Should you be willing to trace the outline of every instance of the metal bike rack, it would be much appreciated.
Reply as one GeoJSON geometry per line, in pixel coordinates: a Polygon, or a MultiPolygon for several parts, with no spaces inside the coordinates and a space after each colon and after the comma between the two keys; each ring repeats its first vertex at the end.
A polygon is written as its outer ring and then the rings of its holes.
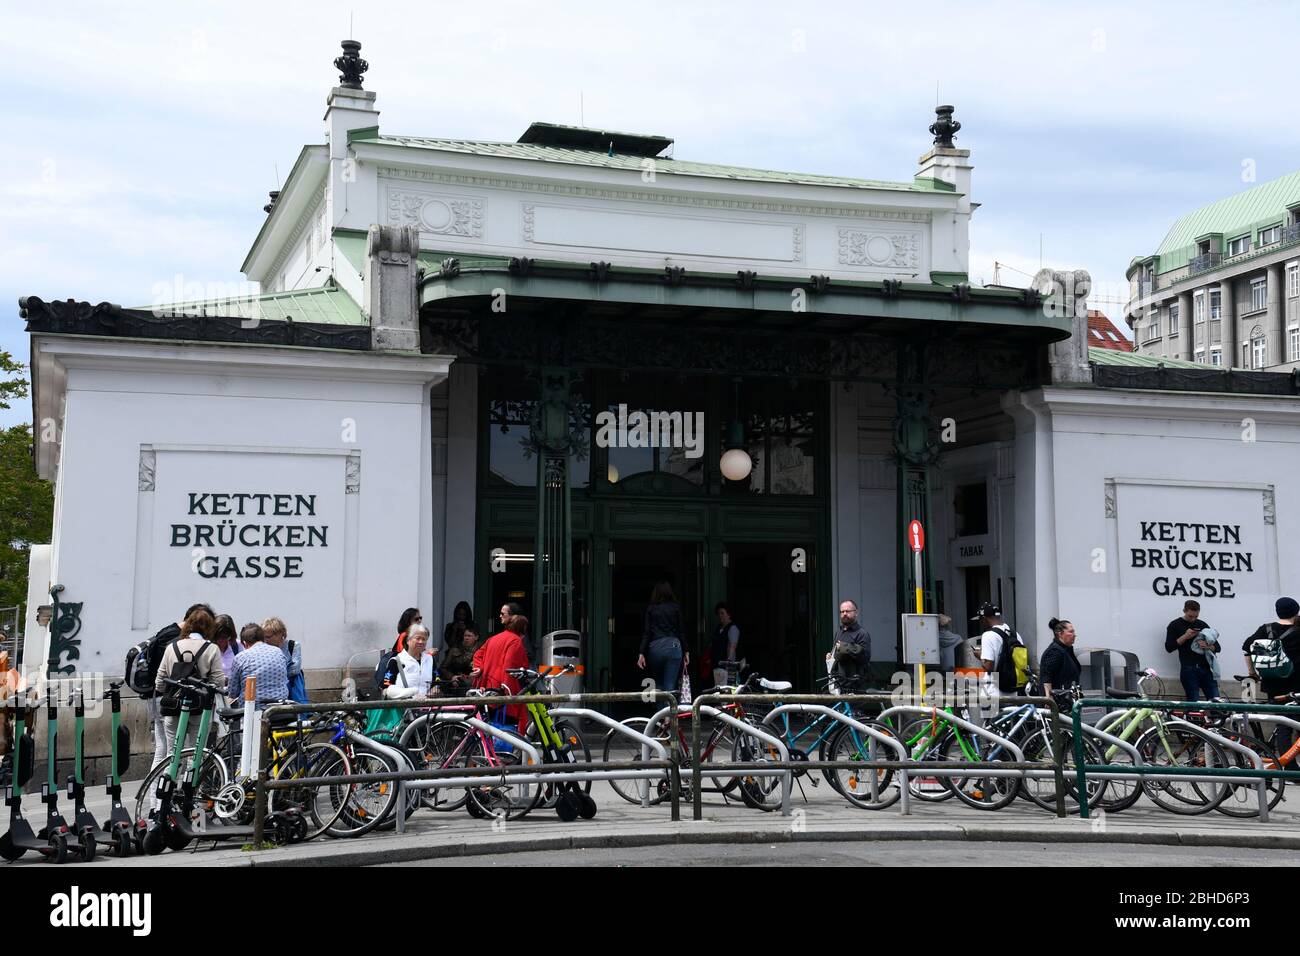
{"type": "MultiPolygon", "coordinates": [[[[669,760],[668,749],[658,740],[633,729],[601,712],[586,708],[565,708],[551,708],[551,716],[582,718],[598,723],[631,739],[641,745],[642,759],[649,760],[649,749],[657,750],[660,760],[669,760]]],[[[649,808],[649,780],[654,778],[647,777],[645,782],[638,787],[641,794],[643,808],[649,808]]]]}
{"type": "MultiPolygon", "coordinates": [[[[698,739],[694,744],[691,763],[692,783],[697,820],[701,818],[699,798],[701,778],[706,776],[712,779],[742,776],[782,776],[782,816],[790,816],[789,804],[792,787],[793,771],[787,766],[790,762],[788,749],[784,743],[775,737],[710,705],[699,703],[703,698],[698,698],[693,709],[694,718],[703,715],[719,719],[738,730],[776,748],[781,755],[780,766],[751,768],[745,767],[742,772],[700,769],[698,755],[698,739]]],[[[646,726],[649,731],[666,716],[673,717],[677,711],[674,706],[657,711],[649,720],[646,726]]]]}
{"type": "MultiPolygon", "coordinates": [[[[869,740],[869,761],[875,761],[875,745],[878,741],[892,748],[898,753],[900,761],[910,762],[910,756],[901,741],[846,714],[826,705],[806,703],[794,703],[777,706],[765,716],[763,722],[766,727],[774,718],[780,715],[793,712],[822,714],[867,736],[869,740]]],[[[900,781],[900,813],[905,816],[910,815],[910,792],[907,769],[902,767],[899,771],[900,781]]],[[[873,801],[878,800],[878,781],[875,773],[870,773],[871,794],[873,801]]]]}

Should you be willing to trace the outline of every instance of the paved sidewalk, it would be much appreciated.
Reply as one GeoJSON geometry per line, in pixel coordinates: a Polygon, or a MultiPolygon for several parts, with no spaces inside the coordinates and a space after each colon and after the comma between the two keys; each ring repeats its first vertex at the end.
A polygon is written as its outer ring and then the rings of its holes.
{"type": "MultiPolygon", "coordinates": [[[[668,803],[645,809],[622,800],[606,782],[592,784],[600,810],[594,820],[564,823],[550,810],[535,810],[521,820],[499,823],[474,819],[464,810],[448,813],[420,810],[409,819],[405,835],[388,832],[342,840],[320,839],[302,845],[252,852],[234,844],[121,860],[104,855],[96,866],[196,866],[359,865],[534,851],[689,844],[775,844],[798,841],[1005,841],[1060,844],[1100,843],[1300,850],[1300,793],[1280,803],[1267,822],[1231,818],[1217,812],[1195,816],[1175,816],[1144,800],[1124,813],[1060,819],[1023,800],[997,812],[982,811],[951,800],[938,804],[912,800],[912,814],[903,817],[898,803],[886,810],[870,811],[851,807],[822,781],[815,789],[804,778],[804,795],[796,788],[791,817],[757,811],[712,792],[704,795],[702,820],[693,821],[691,803],[683,801],[681,821],[672,822],[668,803]]],[[[101,819],[107,811],[107,797],[96,787],[89,806],[101,819]]],[[[29,820],[39,819],[40,805],[33,796],[24,801],[29,820]]],[[[30,854],[14,865],[45,865],[30,854]]],[[[124,788],[131,806],[138,784],[128,783],[124,788]]]]}

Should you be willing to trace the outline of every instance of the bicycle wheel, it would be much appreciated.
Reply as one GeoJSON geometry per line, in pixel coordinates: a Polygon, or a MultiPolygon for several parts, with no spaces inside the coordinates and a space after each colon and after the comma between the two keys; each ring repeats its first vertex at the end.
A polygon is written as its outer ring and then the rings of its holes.
{"type": "MultiPolygon", "coordinates": [[[[1063,728],[1060,737],[1064,758],[1065,810],[1070,813],[1078,812],[1078,786],[1073,771],[1077,767],[1073,733],[1063,728]]],[[[1047,777],[1024,777],[1020,782],[1021,791],[1029,800],[1048,811],[1055,812],[1057,807],[1055,775],[1047,777]]],[[[1049,731],[1041,728],[1029,734],[1021,746],[1026,761],[1054,763],[1053,737],[1049,731]]],[[[1090,807],[1101,807],[1103,795],[1107,789],[1107,781],[1103,778],[1089,778],[1087,782],[1090,807]]],[[[1101,753],[1092,741],[1084,738],[1085,763],[1101,764],[1101,753]]]]}
{"type": "MultiPolygon", "coordinates": [[[[943,723],[936,724],[929,718],[917,718],[904,725],[898,736],[908,749],[911,758],[922,762],[939,760],[938,747],[942,736],[934,736],[936,726],[941,734],[943,723]]],[[[947,777],[927,776],[922,773],[909,773],[909,791],[912,796],[924,802],[942,802],[954,798],[955,794],[947,777]]]]}
{"type": "MultiPolygon", "coordinates": [[[[282,789],[269,790],[269,809],[272,813],[297,809],[308,824],[306,841],[318,836],[333,825],[343,811],[345,805],[335,798],[335,788],[350,785],[347,781],[327,781],[319,783],[305,783],[282,789]]],[[[305,745],[275,767],[272,779],[279,781],[305,780],[311,778],[347,777],[351,772],[351,764],[347,755],[336,745],[326,742],[318,742],[305,745]]]]}
{"type": "MultiPolygon", "coordinates": [[[[760,775],[744,771],[739,771],[737,788],[743,802],[753,809],[770,812],[780,808],[782,797],[782,775],[760,775]]],[[[782,759],[780,750],[773,745],[740,731],[736,731],[733,746],[732,757],[735,762],[776,762],[782,759]]]]}
{"type": "MultiPolygon", "coordinates": [[[[338,838],[359,837],[373,830],[391,814],[396,805],[399,790],[394,782],[358,783],[339,781],[328,788],[323,795],[329,800],[329,806],[339,808],[334,821],[325,831],[328,836],[338,838]]],[[[354,775],[393,772],[398,768],[384,756],[376,752],[354,749],[349,759],[354,775]]]]}
{"type": "MultiPolygon", "coordinates": [[[[1161,725],[1149,730],[1140,737],[1136,746],[1145,763],[1154,767],[1226,769],[1232,764],[1221,747],[1207,735],[1190,727],[1161,725]]],[[[1203,780],[1172,780],[1163,775],[1150,775],[1143,778],[1143,789],[1147,796],[1161,808],[1180,815],[1200,815],[1213,809],[1227,796],[1229,785],[1203,780]]]]}
{"type": "MultiPolygon", "coordinates": [[[[983,810],[996,810],[1004,808],[1015,800],[1020,790],[1021,777],[1013,775],[983,775],[978,769],[965,772],[971,774],[948,777],[948,783],[959,800],[970,806],[983,810]]],[[[936,752],[941,761],[963,762],[969,760],[956,734],[948,733],[936,752]]],[[[977,751],[979,761],[989,764],[989,769],[996,769],[998,764],[1013,761],[1012,755],[1004,749],[995,756],[991,756],[986,752],[988,748],[983,747],[977,751]]]]}
{"type": "MultiPolygon", "coordinates": [[[[468,728],[462,722],[436,719],[432,716],[422,716],[404,727],[397,745],[408,753],[416,769],[435,769],[465,766],[464,755],[468,753],[473,742],[468,728]],[[453,755],[457,755],[456,761],[451,762],[453,755]]],[[[441,812],[458,810],[465,805],[469,795],[465,789],[440,788],[420,791],[422,805],[441,812]]]]}
{"type": "MultiPolygon", "coordinates": [[[[648,787],[648,797],[651,805],[659,803],[668,798],[666,789],[657,786],[654,780],[625,779],[608,781],[616,794],[629,803],[640,806],[642,802],[642,793],[648,787]]],[[[641,749],[633,739],[611,729],[605,736],[602,749],[602,762],[641,758],[641,749]]],[[[634,717],[623,720],[622,724],[640,733],[646,734],[647,717],[634,717]]],[[[665,734],[656,738],[667,748],[668,740],[665,734]]],[[[653,759],[658,755],[651,749],[648,755],[653,759]]]]}
{"type": "MultiPolygon", "coordinates": [[[[204,807],[210,815],[215,807],[216,797],[229,781],[230,775],[224,760],[216,753],[208,753],[205,757],[194,799],[195,807],[204,807]]],[[[135,820],[146,820],[154,804],[154,797],[158,782],[165,774],[170,761],[164,761],[151,769],[142,782],[136,794],[135,820]]],[[[180,782],[188,780],[188,768],[193,759],[195,751],[191,748],[182,751],[180,782]]]]}
{"type": "MultiPolygon", "coordinates": [[[[1244,818],[1258,817],[1259,811],[1257,778],[1249,778],[1241,783],[1229,785],[1225,798],[1214,808],[1219,812],[1233,817],[1244,818]]],[[[1265,769],[1275,770],[1281,769],[1276,752],[1271,745],[1253,736],[1219,728],[1217,733],[1232,741],[1246,746],[1259,756],[1265,769]]],[[[1266,782],[1268,808],[1273,809],[1281,801],[1286,780],[1282,778],[1267,778],[1266,782]]],[[[1235,767],[1254,768],[1254,762],[1246,755],[1228,748],[1227,754],[1235,767]]]]}
{"type": "MultiPolygon", "coordinates": [[[[701,769],[713,769],[733,758],[738,740],[743,734],[731,725],[724,722],[715,721],[712,726],[706,725],[708,732],[704,733],[702,727],[703,751],[701,761],[701,769]]],[[[727,796],[735,796],[742,782],[741,776],[709,777],[701,777],[702,790],[713,790],[727,796]]],[[[683,786],[689,790],[691,776],[688,759],[683,767],[683,786]]],[[[773,736],[781,736],[769,729],[773,736]]]]}
{"type": "MultiPolygon", "coordinates": [[[[828,769],[828,778],[833,786],[849,803],[860,808],[873,810],[884,809],[894,804],[901,797],[901,791],[894,781],[894,771],[887,769],[876,770],[847,768],[832,770],[828,769]],[[875,779],[876,795],[872,796],[872,775],[875,779]]],[[[870,742],[866,735],[849,726],[842,726],[830,739],[826,747],[825,759],[833,761],[864,761],[870,759],[870,742]]],[[[896,755],[878,745],[876,759],[895,759],[896,755]]]]}
{"type": "MultiPolygon", "coordinates": [[[[489,776],[483,784],[469,788],[469,798],[483,817],[489,819],[517,820],[522,818],[541,802],[543,794],[543,786],[534,783],[512,782],[509,776],[494,780],[489,776]]],[[[494,745],[491,753],[480,752],[470,756],[467,761],[467,767],[498,767],[502,768],[519,766],[523,758],[518,748],[507,751],[497,749],[494,745]]]]}
{"type": "MultiPolygon", "coordinates": [[[[590,764],[591,760],[590,752],[584,739],[578,728],[568,721],[560,720],[553,723],[557,736],[562,743],[563,749],[562,757],[566,762],[590,764]]],[[[542,785],[543,794],[539,806],[549,809],[554,808],[560,794],[573,789],[569,784],[548,782],[542,785]]],[[[530,723],[525,734],[526,739],[540,748],[540,734],[535,724],[530,723]]],[[[591,789],[591,780],[579,782],[580,792],[589,794],[591,789]]]]}

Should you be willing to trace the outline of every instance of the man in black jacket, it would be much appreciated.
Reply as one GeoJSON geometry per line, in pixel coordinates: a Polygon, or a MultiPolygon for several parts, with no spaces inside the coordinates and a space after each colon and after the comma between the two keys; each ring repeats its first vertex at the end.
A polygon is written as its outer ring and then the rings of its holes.
{"type": "Polygon", "coordinates": [[[1203,690],[1206,700],[1212,700],[1220,694],[1209,661],[1203,651],[1222,652],[1219,643],[1201,638],[1200,632],[1210,626],[1204,621],[1199,619],[1200,605],[1196,600],[1186,600],[1181,618],[1174,619],[1167,627],[1165,648],[1168,653],[1177,653],[1180,666],[1180,678],[1187,700],[1196,701],[1203,690]]]}
{"type": "Polygon", "coordinates": [[[858,620],[859,610],[855,601],[848,599],[840,603],[840,626],[836,633],[832,650],[827,656],[827,661],[832,662],[831,675],[853,685],[855,690],[865,685],[871,658],[871,639],[869,633],[862,628],[858,620]]]}

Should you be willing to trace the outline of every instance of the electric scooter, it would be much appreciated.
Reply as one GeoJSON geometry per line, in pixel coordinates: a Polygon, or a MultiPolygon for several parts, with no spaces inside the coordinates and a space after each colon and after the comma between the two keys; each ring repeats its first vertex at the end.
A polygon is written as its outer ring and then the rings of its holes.
{"type": "Polygon", "coordinates": [[[79,688],[75,693],[74,761],[73,772],[67,779],[67,795],[74,803],[74,816],[72,832],[76,840],[83,848],[83,857],[88,861],[94,859],[96,843],[104,842],[98,821],[85,805],[84,760],[84,735],[85,727],[84,692],[79,688]]]}
{"type": "Polygon", "coordinates": [[[22,815],[23,787],[34,773],[34,738],[26,723],[27,709],[18,703],[17,697],[12,698],[7,707],[15,710],[15,757],[11,784],[5,790],[5,801],[10,810],[10,828],[0,839],[0,857],[11,863],[30,850],[39,853],[54,863],[66,862],[69,855],[69,828],[57,809],[58,788],[54,783],[56,753],[56,712],[53,693],[48,697],[49,733],[47,752],[49,770],[47,782],[42,788],[42,800],[47,806],[47,823],[39,832],[35,832],[22,815]]]}
{"type": "Polygon", "coordinates": [[[128,769],[131,756],[130,730],[121,723],[121,682],[111,682],[105,697],[110,701],[111,715],[111,763],[106,789],[111,802],[110,816],[103,822],[101,832],[96,836],[100,843],[107,844],[112,852],[121,857],[127,856],[134,852],[142,852],[142,840],[148,824],[143,820],[135,820],[122,802],[122,774],[128,769]]]}
{"type": "MultiPolygon", "coordinates": [[[[145,854],[157,855],[167,848],[178,851],[196,841],[251,841],[255,834],[252,826],[224,825],[205,819],[202,828],[195,827],[193,821],[194,802],[206,752],[206,741],[212,722],[218,688],[197,678],[186,678],[180,681],[164,678],[164,684],[177,689],[181,696],[181,706],[171,760],[157,787],[158,805],[151,813],[142,843],[145,854]],[[191,772],[178,790],[181,756],[189,723],[195,713],[200,715],[191,772]]],[[[308,832],[307,822],[295,808],[268,814],[266,831],[273,842],[279,845],[304,839],[308,832]]]]}

